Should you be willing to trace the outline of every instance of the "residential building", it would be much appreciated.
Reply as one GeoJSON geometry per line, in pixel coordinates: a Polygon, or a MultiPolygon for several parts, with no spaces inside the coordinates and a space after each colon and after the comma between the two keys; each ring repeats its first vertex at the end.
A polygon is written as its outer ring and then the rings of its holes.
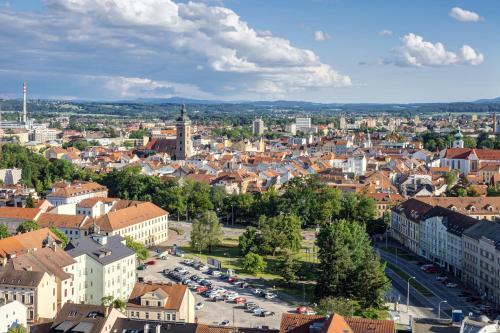
{"type": "Polygon", "coordinates": [[[489,222],[491,221],[480,221],[475,225],[463,232],[463,274],[462,279],[467,287],[473,290],[486,299],[492,302],[496,305],[500,305],[500,277],[498,273],[500,269],[500,224],[489,222]]]}
{"type": "Polygon", "coordinates": [[[391,228],[390,226],[391,237],[415,254],[420,254],[420,218],[433,208],[433,206],[422,202],[412,198],[398,205],[391,210],[391,228]]]}
{"type": "Polygon", "coordinates": [[[465,215],[481,220],[484,219],[494,221],[500,218],[500,197],[418,197],[417,200],[424,202],[433,206],[440,206],[465,215]]]}
{"type": "Polygon", "coordinates": [[[34,322],[40,319],[50,319],[55,317],[57,310],[57,284],[54,276],[50,276],[47,272],[23,270],[15,270],[12,265],[0,267],[0,297],[7,302],[15,300],[23,304],[27,307],[27,321],[34,322]]]}
{"type": "Polygon", "coordinates": [[[420,217],[420,255],[432,262],[440,266],[444,269],[459,277],[462,275],[463,267],[463,252],[462,235],[464,231],[478,223],[478,220],[439,206],[436,206],[420,217]]]}
{"type": "Polygon", "coordinates": [[[94,182],[74,181],[76,182],[70,183],[61,182],[54,184],[51,192],[46,196],[47,199],[52,205],[57,206],[69,204],[77,204],[81,201],[88,198],[103,197],[107,197],[108,189],[104,186],[94,182]]]}
{"type": "Polygon", "coordinates": [[[52,324],[49,331],[51,333],[104,333],[119,332],[111,329],[118,318],[126,318],[121,312],[114,308],[95,305],[81,304],[75,304],[67,303],[57,315],[52,324]]]}
{"type": "Polygon", "coordinates": [[[40,227],[45,228],[55,227],[65,234],[69,240],[79,238],[82,232],[81,228],[90,218],[85,215],[53,214],[55,213],[42,213],[37,221],[40,227]]]}
{"type": "Polygon", "coordinates": [[[254,136],[260,136],[264,133],[265,127],[264,121],[260,118],[256,119],[255,119],[252,124],[252,132],[254,136]]]}
{"type": "Polygon", "coordinates": [[[80,215],[84,215],[88,216],[92,218],[104,215],[111,211],[115,206],[117,202],[122,201],[117,198],[105,198],[97,197],[95,198],[91,198],[85,199],[79,202],[76,206],[76,214],[80,215]]]}
{"type": "Polygon", "coordinates": [[[26,202],[30,195],[33,202],[38,202],[39,198],[37,193],[35,189],[31,188],[18,184],[14,185],[0,185],[0,207],[6,206],[13,207],[26,207],[26,202]]]}
{"type": "Polygon", "coordinates": [[[365,174],[367,169],[367,160],[365,155],[361,152],[356,152],[349,156],[343,168],[343,172],[349,173],[353,173],[356,176],[361,176],[365,174]]]}
{"type": "Polygon", "coordinates": [[[32,208],[10,207],[0,207],[0,223],[6,226],[10,234],[14,234],[20,224],[26,221],[36,221],[43,212],[40,208],[32,208]]]}
{"type": "Polygon", "coordinates": [[[51,128],[41,127],[39,128],[34,128],[33,130],[32,137],[32,141],[38,142],[42,143],[50,141],[54,141],[58,139],[58,136],[62,133],[61,130],[51,128]]]}
{"type": "Polygon", "coordinates": [[[5,333],[11,328],[18,326],[28,327],[27,322],[27,307],[19,301],[13,301],[7,302],[4,300],[0,300],[0,333],[5,333]]]}
{"type": "Polygon", "coordinates": [[[67,246],[66,251],[77,263],[78,270],[75,279],[75,287],[81,298],[77,301],[96,305],[101,303],[103,297],[111,296],[115,299],[127,300],[134,286],[136,279],[136,254],[125,245],[125,240],[120,236],[108,236],[99,233],[99,229],[95,224],[90,235],[74,239],[67,246]]]}
{"type": "Polygon", "coordinates": [[[126,310],[128,318],[143,320],[153,320],[163,322],[176,322],[195,323],[195,306],[196,300],[186,285],[149,283],[136,283],[126,306],[126,310]]]}
{"type": "Polygon", "coordinates": [[[0,239],[0,266],[4,266],[7,264],[7,260],[28,252],[29,251],[35,249],[39,249],[43,247],[46,240],[48,236],[56,242],[56,244],[60,244],[60,240],[55,235],[49,228],[44,228],[37,230],[20,234],[6,238],[0,239]]]}
{"type": "Polygon", "coordinates": [[[88,220],[79,228],[84,231],[84,235],[94,223],[99,227],[100,231],[108,235],[119,235],[123,237],[129,236],[134,240],[148,246],[156,245],[165,241],[168,239],[168,212],[150,202],[123,201],[125,208],[115,210],[111,211],[104,215],[88,220]]]}

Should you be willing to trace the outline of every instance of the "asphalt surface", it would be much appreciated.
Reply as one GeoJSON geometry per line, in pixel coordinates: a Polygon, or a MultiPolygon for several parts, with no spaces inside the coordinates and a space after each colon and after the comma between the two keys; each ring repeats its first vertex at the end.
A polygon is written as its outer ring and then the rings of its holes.
{"type": "Polygon", "coordinates": [[[222,287],[228,290],[235,291],[242,297],[246,298],[246,300],[254,302],[264,309],[276,313],[272,316],[266,317],[259,317],[249,312],[245,311],[243,305],[237,305],[232,302],[221,301],[217,302],[213,302],[192,291],[197,303],[202,302],[204,305],[202,309],[196,311],[197,322],[214,325],[220,324],[224,320],[230,320],[230,325],[244,327],[256,327],[267,326],[270,328],[279,328],[281,315],[286,312],[295,312],[295,308],[292,307],[287,303],[279,299],[279,293],[277,298],[270,300],[251,294],[251,288],[240,289],[229,283],[201,272],[192,267],[180,263],[185,259],[174,256],[169,256],[168,260],[157,260],[153,257],[149,260],[155,260],[157,264],[150,266],[142,271],[138,271],[138,276],[143,277],[145,281],[162,282],[175,282],[163,275],[163,270],[167,268],[171,270],[179,266],[186,268],[189,272],[188,276],[195,274],[208,280],[212,281],[214,287],[222,287]]]}
{"type": "MultiPolygon", "coordinates": [[[[421,294],[415,289],[411,287],[410,296],[410,304],[417,306],[432,307],[434,313],[437,317],[438,306],[441,301],[441,318],[449,318],[452,309],[461,309],[465,316],[474,305],[466,302],[464,297],[459,296],[464,290],[460,285],[456,288],[448,288],[443,284],[436,280],[437,274],[424,273],[417,264],[412,262],[407,261],[390,253],[383,251],[379,251],[381,258],[405,271],[409,275],[415,277],[418,282],[435,295],[432,297],[427,297],[421,294]]],[[[398,285],[400,291],[406,293],[407,287],[407,282],[394,273],[388,276],[398,285]]]]}

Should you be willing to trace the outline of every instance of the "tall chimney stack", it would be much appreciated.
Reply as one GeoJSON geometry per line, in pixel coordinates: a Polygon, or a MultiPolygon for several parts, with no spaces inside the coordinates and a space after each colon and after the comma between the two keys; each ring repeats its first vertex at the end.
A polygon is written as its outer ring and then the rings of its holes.
{"type": "Polygon", "coordinates": [[[23,87],[23,118],[22,120],[25,124],[27,121],[27,89],[26,82],[24,82],[23,87]]]}

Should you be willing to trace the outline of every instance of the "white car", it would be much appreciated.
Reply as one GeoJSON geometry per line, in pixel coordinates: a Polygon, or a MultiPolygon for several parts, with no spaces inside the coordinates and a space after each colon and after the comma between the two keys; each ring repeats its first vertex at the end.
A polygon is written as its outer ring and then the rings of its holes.
{"type": "Polygon", "coordinates": [[[455,288],[459,285],[458,284],[450,282],[451,283],[447,283],[446,286],[446,287],[451,288],[455,288]]]}
{"type": "Polygon", "coordinates": [[[221,326],[229,326],[229,322],[230,324],[229,320],[225,320],[221,322],[220,325],[221,326]]]}
{"type": "Polygon", "coordinates": [[[238,297],[239,297],[239,294],[237,293],[229,293],[225,295],[226,300],[231,301],[232,301],[238,297]]]}
{"type": "Polygon", "coordinates": [[[208,270],[208,266],[204,265],[200,265],[198,268],[198,270],[203,271],[201,272],[206,271],[208,270]]]}
{"type": "Polygon", "coordinates": [[[256,288],[252,290],[252,293],[256,295],[258,295],[264,290],[257,288],[256,288]]]}
{"type": "Polygon", "coordinates": [[[221,276],[221,272],[216,270],[215,270],[211,272],[211,275],[215,277],[219,277],[221,276]]]}
{"type": "Polygon", "coordinates": [[[220,287],[215,287],[217,288],[213,288],[212,291],[212,292],[216,292],[221,294],[226,292],[228,291],[224,288],[220,287]]]}
{"type": "Polygon", "coordinates": [[[278,296],[274,293],[266,293],[265,296],[266,299],[273,299],[277,297],[278,296]]]}
{"type": "Polygon", "coordinates": [[[194,262],[195,261],[191,259],[187,259],[182,262],[186,265],[192,265],[194,262]]]}
{"type": "Polygon", "coordinates": [[[258,307],[260,308],[255,308],[253,311],[253,312],[255,315],[259,315],[266,310],[263,310],[265,309],[258,307]]]}
{"type": "Polygon", "coordinates": [[[204,303],[200,302],[201,303],[197,303],[195,306],[195,309],[198,310],[202,309],[204,307],[204,303]]]}
{"type": "Polygon", "coordinates": [[[188,273],[187,272],[187,270],[185,268],[181,267],[176,267],[174,270],[179,273],[182,274],[188,273]]]}
{"type": "Polygon", "coordinates": [[[316,312],[312,310],[308,310],[303,314],[310,315],[316,315],[316,312]]]}

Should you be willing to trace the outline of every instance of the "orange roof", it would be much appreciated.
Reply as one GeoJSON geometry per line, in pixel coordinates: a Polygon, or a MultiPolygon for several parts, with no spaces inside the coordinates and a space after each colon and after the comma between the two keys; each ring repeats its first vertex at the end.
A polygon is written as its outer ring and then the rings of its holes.
{"type": "Polygon", "coordinates": [[[0,257],[5,257],[10,254],[25,253],[29,249],[41,248],[44,239],[49,235],[55,240],[60,241],[48,228],[43,228],[38,230],[16,235],[2,239],[0,239],[0,257]]]}
{"type": "Polygon", "coordinates": [[[125,208],[110,212],[105,215],[93,219],[86,224],[90,226],[93,221],[102,229],[100,230],[109,231],[117,230],[155,218],[169,214],[168,212],[150,202],[135,202],[135,204],[125,208]]]}
{"type": "Polygon", "coordinates": [[[71,228],[78,229],[80,225],[84,222],[87,216],[83,215],[68,215],[62,214],[42,213],[37,222],[42,228],[49,227],[53,226],[59,228],[71,228]]]}
{"type": "Polygon", "coordinates": [[[375,333],[395,333],[395,326],[393,321],[389,320],[381,320],[367,319],[355,317],[345,317],[345,321],[351,328],[354,333],[364,333],[368,332],[375,333]]]}
{"type": "Polygon", "coordinates": [[[179,310],[182,304],[183,299],[185,294],[187,290],[187,286],[183,285],[173,285],[157,283],[139,283],[139,282],[134,285],[134,289],[133,289],[129,298],[128,306],[141,306],[141,301],[140,299],[144,294],[155,291],[159,291],[167,297],[165,308],[171,310],[179,310]]]}
{"type": "Polygon", "coordinates": [[[280,329],[279,333],[309,333],[309,329],[310,325],[316,322],[321,322],[325,320],[325,317],[320,315],[309,315],[301,314],[283,313],[281,318],[280,329]]]}
{"type": "Polygon", "coordinates": [[[71,197],[84,194],[86,193],[99,192],[107,191],[107,188],[104,186],[94,182],[77,182],[70,184],[62,184],[60,183],[54,186],[53,191],[46,196],[49,197],[71,197]]]}
{"type": "Polygon", "coordinates": [[[340,315],[336,314],[333,314],[328,320],[325,324],[325,326],[323,330],[323,333],[354,333],[350,326],[347,323],[344,317],[340,315]]]}
{"type": "Polygon", "coordinates": [[[37,208],[30,208],[10,207],[0,207],[0,218],[20,219],[25,220],[36,220],[39,214],[41,213],[41,209],[37,208]]]}

